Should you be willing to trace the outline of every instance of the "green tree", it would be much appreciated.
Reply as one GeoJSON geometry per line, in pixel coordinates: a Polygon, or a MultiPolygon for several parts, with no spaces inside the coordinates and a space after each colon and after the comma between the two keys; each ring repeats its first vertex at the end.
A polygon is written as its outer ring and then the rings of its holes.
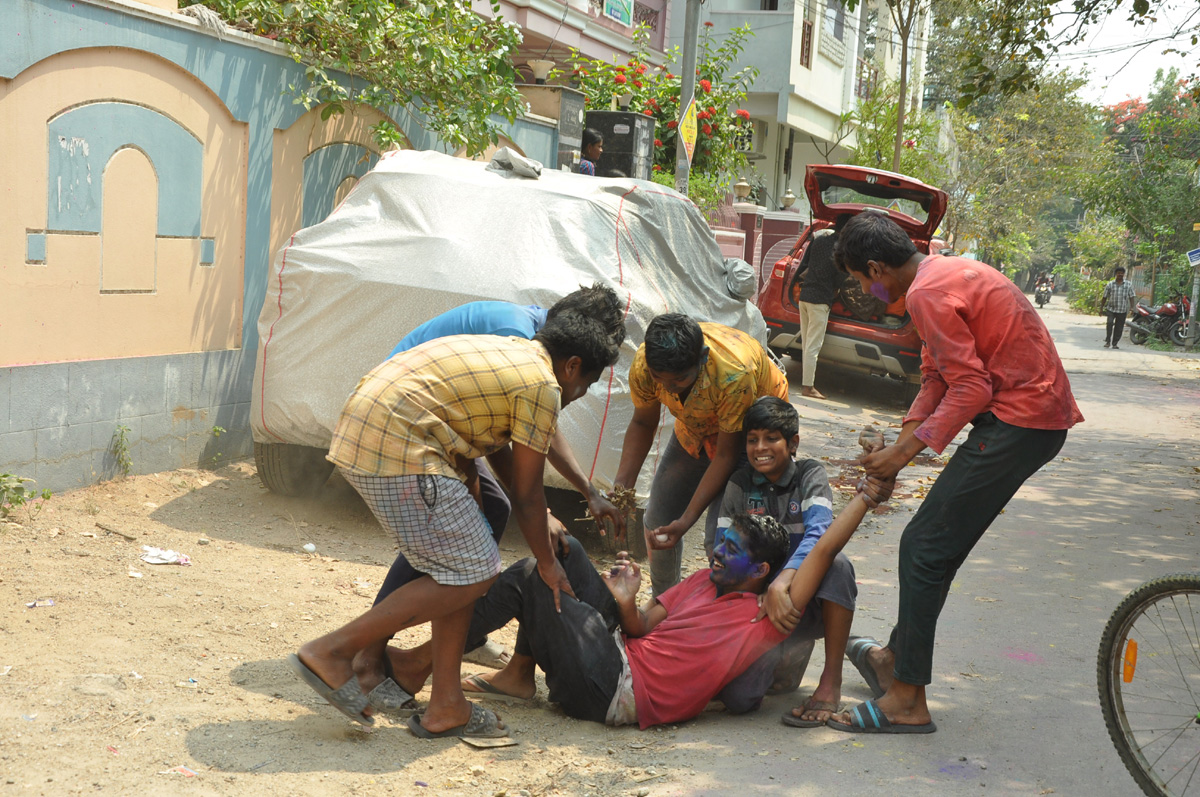
{"type": "Polygon", "coordinates": [[[1188,82],[1179,80],[1175,69],[1164,74],[1160,69],[1147,100],[1133,98],[1104,109],[1103,121],[1106,143],[1112,154],[1086,185],[1089,204],[1120,219],[1134,235],[1133,243],[1144,257],[1159,259],[1164,255],[1184,253],[1194,244],[1191,224],[1200,218],[1200,193],[1197,189],[1197,165],[1200,158],[1200,111],[1188,82]]]}
{"type": "MultiPolygon", "coordinates": [[[[499,0],[492,0],[493,20],[476,15],[467,0],[421,0],[413,3],[381,0],[212,0],[208,4],[232,25],[286,44],[295,60],[306,65],[304,84],[288,86],[297,103],[308,109],[324,103],[323,117],[343,112],[348,105],[359,102],[384,110],[398,104],[452,149],[464,147],[474,155],[498,140],[501,121],[512,123],[523,111],[523,101],[515,86],[519,78],[511,60],[522,40],[519,28],[499,18],[499,0]]],[[[400,134],[386,122],[373,131],[383,146],[396,141],[400,134]]]]}
{"type": "Polygon", "coordinates": [[[1001,97],[987,117],[956,110],[951,114],[956,145],[951,176],[943,185],[951,197],[945,227],[957,242],[977,240],[982,257],[998,267],[1005,265],[1009,273],[1032,264],[1037,241],[1056,234],[1053,220],[1061,215],[1062,204],[1078,194],[1106,151],[1099,143],[1096,109],[1079,98],[1078,93],[1084,81],[1065,72],[1043,77],[1037,89],[1001,97]]]}
{"type": "Polygon", "coordinates": [[[906,137],[901,143],[900,159],[889,164],[884,161],[885,153],[890,155],[898,124],[897,106],[902,104],[899,84],[894,81],[881,81],[868,99],[860,102],[854,116],[857,124],[855,153],[846,161],[852,164],[874,168],[885,168],[923,181],[932,185],[940,185],[945,176],[946,157],[938,148],[938,136],[941,124],[936,114],[918,110],[908,115],[905,130],[906,137]]]}
{"type": "MultiPolygon", "coordinates": [[[[1185,15],[1178,31],[1189,37],[1193,46],[1200,44],[1200,17],[1191,12],[1195,5],[1191,0],[1073,0],[1066,3],[1055,0],[934,0],[940,8],[940,15],[948,25],[960,24],[964,44],[956,59],[956,93],[960,107],[966,107],[981,99],[1022,92],[1039,84],[1048,74],[1045,70],[1050,59],[1063,48],[1083,41],[1099,25],[1109,20],[1123,20],[1137,27],[1157,20],[1163,11],[1179,8],[1185,15]]],[[[1200,93],[1200,84],[1192,83],[1192,90],[1200,93]]]]}

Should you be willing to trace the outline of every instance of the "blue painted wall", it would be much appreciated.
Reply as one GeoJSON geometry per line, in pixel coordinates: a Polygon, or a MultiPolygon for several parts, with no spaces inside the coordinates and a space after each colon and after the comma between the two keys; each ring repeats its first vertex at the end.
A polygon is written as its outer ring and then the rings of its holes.
{"type": "Polygon", "coordinates": [[[100,233],[100,200],[102,189],[102,171],[117,149],[133,146],[141,150],[153,164],[158,180],[158,236],[199,237],[201,221],[202,144],[181,126],[161,113],[141,106],[118,102],[99,102],[69,110],[48,123],[48,230],[100,233]],[[86,147],[74,143],[87,141],[86,147]]]}
{"type": "MultiPolygon", "coordinates": [[[[38,487],[59,490],[88,484],[117,474],[111,443],[118,426],[124,426],[136,473],[200,464],[219,450],[225,459],[250,453],[248,417],[259,318],[269,264],[273,132],[291,126],[304,111],[287,92],[287,85],[304,83],[303,70],[279,47],[233,34],[219,39],[183,18],[108,4],[100,0],[0,0],[0,77],[11,79],[48,56],[88,48],[127,48],[150,53],[191,73],[249,130],[242,348],[226,351],[0,368],[0,470],[36,478],[38,487]],[[214,425],[226,429],[218,445],[212,433],[214,425]]],[[[69,202],[48,201],[50,230],[96,232],[100,229],[101,172],[115,149],[132,144],[146,153],[159,177],[159,235],[193,237],[200,235],[201,144],[174,121],[145,107],[100,99],[71,110],[48,122],[50,187],[64,185],[69,202]],[[87,154],[70,151],[73,138],[87,138],[87,154]]],[[[348,174],[360,175],[376,161],[359,146],[334,145],[315,152],[304,164],[303,224],[315,223],[331,210],[337,186],[348,174]]],[[[555,129],[521,120],[506,133],[529,156],[553,164],[558,143],[555,129]]],[[[390,112],[416,148],[446,149],[400,108],[390,112]]],[[[45,259],[45,235],[33,230],[22,243],[27,262],[45,259]]],[[[213,241],[201,241],[201,263],[213,261],[213,241]]],[[[16,124],[43,125],[45,120],[21,119],[16,124]]]]}

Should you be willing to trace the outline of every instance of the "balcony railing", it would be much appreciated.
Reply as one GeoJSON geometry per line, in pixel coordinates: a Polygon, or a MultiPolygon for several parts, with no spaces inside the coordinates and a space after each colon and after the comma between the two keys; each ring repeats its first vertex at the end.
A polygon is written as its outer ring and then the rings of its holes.
{"type": "Polygon", "coordinates": [[[814,24],[809,20],[804,20],[802,24],[802,32],[800,52],[800,65],[811,70],[812,64],[812,52],[814,24]]]}
{"type": "Polygon", "coordinates": [[[862,100],[869,100],[878,83],[879,69],[875,64],[862,58],[858,58],[855,88],[855,95],[862,100]]]}

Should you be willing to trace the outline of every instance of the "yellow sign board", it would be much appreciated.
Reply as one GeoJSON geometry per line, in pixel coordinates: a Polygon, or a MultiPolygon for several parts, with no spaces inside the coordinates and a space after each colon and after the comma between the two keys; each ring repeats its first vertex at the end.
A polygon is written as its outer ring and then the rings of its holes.
{"type": "Polygon", "coordinates": [[[697,138],[697,127],[696,104],[693,96],[688,104],[679,126],[679,134],[684,144],[689,164],[692,162],[697,138]]]}
{"type": "Polygon", "coordinates": [[[1193,231],[1200,231],[1200,223],[1194,223],[1193,226],[1193,231]]]}

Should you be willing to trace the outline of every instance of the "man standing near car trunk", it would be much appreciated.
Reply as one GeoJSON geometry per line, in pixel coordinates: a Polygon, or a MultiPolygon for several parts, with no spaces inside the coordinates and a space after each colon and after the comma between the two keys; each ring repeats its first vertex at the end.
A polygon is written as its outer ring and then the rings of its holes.
{"type": "Polygon", "coordinates": [[[1022,484],[1060,451],[1069,428],[1082,421],[1061,362],[1046,327],[1023,293],[999,271],[975,260],[919,254],[906,232],[888,217],[864,212],[846,224],[835,249],[835,262],[858,279],[864,290],[889,303],[905,296],[909,312],[923,341],[921,386],[894,444],[868,452],[861,460],[868,477],[891,479],[927,446],[940,453],[967,423],[974,425],[903,532],[899,553],[899,616],[886,647],[868,639],[853,640],[847,654],[877,694],[875,698],[830,721],[835,730],[864,733],[928,733],[936,730],[926,702],[925,688],[931,681],[936,623],[955,576],[971,550],[1022,484]]]}
{"type": "Polygon", "coordinates": [[[835,299],[840,276],[833,261],[833,251],[837,234],[852,217],[850,214],[840,214],[832,230],[819,231],[805,251],[798,270],[802,282],[798,304],[803,348],[801,394],[805,397],[819,399],[826,398],[815,387],[815,373],[819,355],[823,344],[831,307],[835,299]]]}

